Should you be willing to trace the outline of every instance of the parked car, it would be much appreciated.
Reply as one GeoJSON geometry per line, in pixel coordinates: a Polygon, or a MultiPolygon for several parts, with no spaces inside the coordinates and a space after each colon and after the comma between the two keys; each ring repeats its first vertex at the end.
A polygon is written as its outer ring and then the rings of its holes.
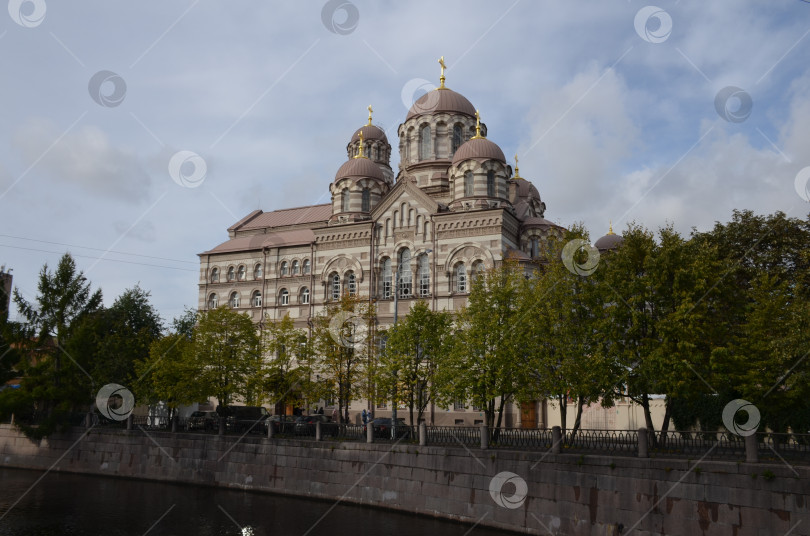
{"type": "Polygon", "coordinates": [[[226,430],[237,433],[243,433],[247,432],[256,433],[266,433],[267,429],[266,422],[270,415],[266,408],[259,406],[230,406],[226,407],[218,406],[217,411],[218,414],[226,417],[226,430]]]}
{"type": "Polygon", "coordinates": [[[316,422],[321,422],[321,430],[323,436],[332,436],[337,435],[338,429],[337,423],[332,422],[332,418],[321,414],[314,414],[316,415],[302,416],[297,418],[295,422],[295,435],[301,435],[314,436],[315,432],[316,422]]]}
{"type": "Polygon", "coordinates": [[[267,421],[268,425],[273,425],[275,434],[294,434],[297,417],[292,415],[271,415],[267,421]]]}
{"type": "Polygon", "coordinates": [[[214,411],[195,411],[186,419],[186,430],[218,430],[219,415],[214,411]]]}
{"type": "MultiPolygon", "coordinates": [[[[372,427],[374,438],[391,438],[392,420],[391,418],[377,418],[369,423],[372,427]]],[[[411,428],[407,425],[405,423],[403,418],[397,418],[396,425],[396,435],[397,439],[411,437],[411,428]]],[[[366,434],[368,425],[363,425],[363,433],[366,434]]]]}

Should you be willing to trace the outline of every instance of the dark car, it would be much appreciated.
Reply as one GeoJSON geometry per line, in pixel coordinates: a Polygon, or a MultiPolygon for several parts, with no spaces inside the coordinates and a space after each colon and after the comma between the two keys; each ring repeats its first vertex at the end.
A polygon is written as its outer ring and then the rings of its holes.
{"type": "Polygon", "coordinates": [[[315,434],[316,422],[320,422],[322,434],[324,436],[337,434],[337,427],[336,423],[332,422],[331,417],[320,414],[314,414],[316,415],[302,416],[298,417],[295,422],[295,435],[301,435],[314,436],[315,434]]]}
{"type": "Polygon", "coordinates": [[[267,421],[268,425],[272,425],[274,429],[274,434],[294,434],[297,417],[292,415],[271,415],[267,421]]]}
{"type": "Polygon", "coordinates": [[[218,430],[219,415],[214,411],[195,411],[186,419],[186,430],[218,430]]]}
{"type": "MultiPolygon", "coordinates": [[[[369,423],[372,427],[374,438],[392,438],[392,418],[377,418],[369,423]]],[[[411,431],[410,426],[406,425],[403,418],[398,418],[396,422],[396,438],[411,438],[411,431]]],[[[368,425],[363,425],[363,433],[366,434],[368,425]]]]}
{"type": "Polygon", "coordinates": [[[266,422],[270,415],[266,408],[259,406],[229,406],[227,407],[217,406],[217,413],[221,416],[226,417],[226,429],[231,432],[240,433],[266,433],[267,429],[266,422]]]}

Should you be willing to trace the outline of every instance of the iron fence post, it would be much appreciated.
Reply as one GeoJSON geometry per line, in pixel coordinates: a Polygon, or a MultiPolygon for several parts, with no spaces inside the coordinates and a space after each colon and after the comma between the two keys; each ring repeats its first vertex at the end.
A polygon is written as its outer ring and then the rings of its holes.
{"type": "Polygon", "coordinates": [[[225,434],[225,430],[226,426],[225,417],[221,416],[219,417],[218,430],[218,435],[222,436],[225,434]]]}
{"type": "MultiPolygon", "coordinates": [[[[268,419],[266,422],[267,422],[267,438],[269,439],[273,439],[274,433],[274,426],[273,422],[268,419]]],[[[283,421],[280,421],[280,427],[282,422],[283,421]]]]}
{"type": "Polygon", "coordinates": [[[366,442],[369,443],[373,443],[374,441],[373,427],[370,421],[366,425],[366,442]]]}
{"type": "Polygon", "coordinates": [[[486,450],[489,445],[489,436],[488,427],[483,423],[480,428],[480,446],[482,450],[486,450]]]}
{"type": "Polygon", "coordinates": [[[552,454],[560,454],[561,450],[562,437],[561,430],[560,426],[553,426],[552,429],[552,454]]]}
{"type": "Polygon", "coordinates": [[[746,459],[746,463],[758,463],[758,443],[756,433],[749,435],[744,438],[746,459]]]}
{"type": "Polygon", "coordinates": [[[648,440],[649,438],[648,433],[648,429],[645,427],[643,427],[638,429],[638,458],[648,458],[648,440]]]}
{"type": "Polygon", "coordinates": [[[419,429],[418,427],[419,433],[419,445],[424,447],[427,443],[427,441],[426,424],[424,422],[419,424],[419,429]]]}
{"type": "Polygon", "coordinates": [[[315,440],[317,441],[321,441],[322,439],[322,434],[321,421],[316,421],[315,426],[315,440]]]}

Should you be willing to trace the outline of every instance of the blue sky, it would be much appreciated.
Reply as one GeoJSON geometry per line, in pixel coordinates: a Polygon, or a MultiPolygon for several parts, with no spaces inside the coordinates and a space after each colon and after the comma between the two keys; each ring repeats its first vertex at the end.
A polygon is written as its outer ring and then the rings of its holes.
{"type": "Polygon", "coordinates": [[[140,281],[166,319],[197,303],[198,253],[226,240],[226,228],[253,208],[268,210],[328,201],[328,185],[347,156],[344,147],[373,104],[375,123],[385,127],[396,153],[396,131],[421,80],[438,84],[438,56],[446,57],[448,86],[466,96],[480,111],[491,138],[510,156],[519,153],[521,175],[533,181],[547,205],[546,217],[564,225],[584,221],[593,238],[603,235],[611,219],[617,232],[633,220],[654,229],[671,221],[684,234],[729,219],[734,208],[804,217],[809,207],[794,185],[798,172],[810,164],[810,73],[810,3],[799,1],[660,1],[653,10],[645,2],[504,1],[385,2],[368,0],[292,2],[191,0],[158,2],[10,0],[8,12],[0,11],[0,99],[0,262],[13,270],[15,286],[32,299],[38,270],[70,250],[94,286],[101,286],[108,304],[124,289],[140,281]],[[177,151],[192,151],[205,162],[205,175],[190,188],[173,181],[168,164],[177,151]],[[721,117],[714,100],[729,85],[740,89],[719,109],[737,122],[721,117]],[[91,96],[92,78],[102,70],[107,81],[91,96]],[[751,109],[736,110],[750,96],[751,109]]]}

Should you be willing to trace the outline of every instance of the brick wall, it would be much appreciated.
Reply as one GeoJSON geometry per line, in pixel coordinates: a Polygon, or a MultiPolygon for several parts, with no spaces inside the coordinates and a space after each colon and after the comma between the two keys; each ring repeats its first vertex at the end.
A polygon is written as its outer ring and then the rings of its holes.
{"type": "Polygon", "coordinates": [[[403,445],[274,440],[182,433],[99,430],[77,430],[39,442],[31,442],[8,425],[0,425],[0,465],[14,467],[185,482],[344,501],[431,515],[534,534],[584,535],[647,534],[688,535],[805,535],[810,533],[810,468],[727,462],[701,462],[694,471],[696,461],[575,455],[403,445]],[[489,490],[499,482],[492,477],[505,471],[518,475],[501,487],[503,506],[497,505],[489,490]],[[525,502],[512,497],[523,481],[526,485],[525,502]]]}

